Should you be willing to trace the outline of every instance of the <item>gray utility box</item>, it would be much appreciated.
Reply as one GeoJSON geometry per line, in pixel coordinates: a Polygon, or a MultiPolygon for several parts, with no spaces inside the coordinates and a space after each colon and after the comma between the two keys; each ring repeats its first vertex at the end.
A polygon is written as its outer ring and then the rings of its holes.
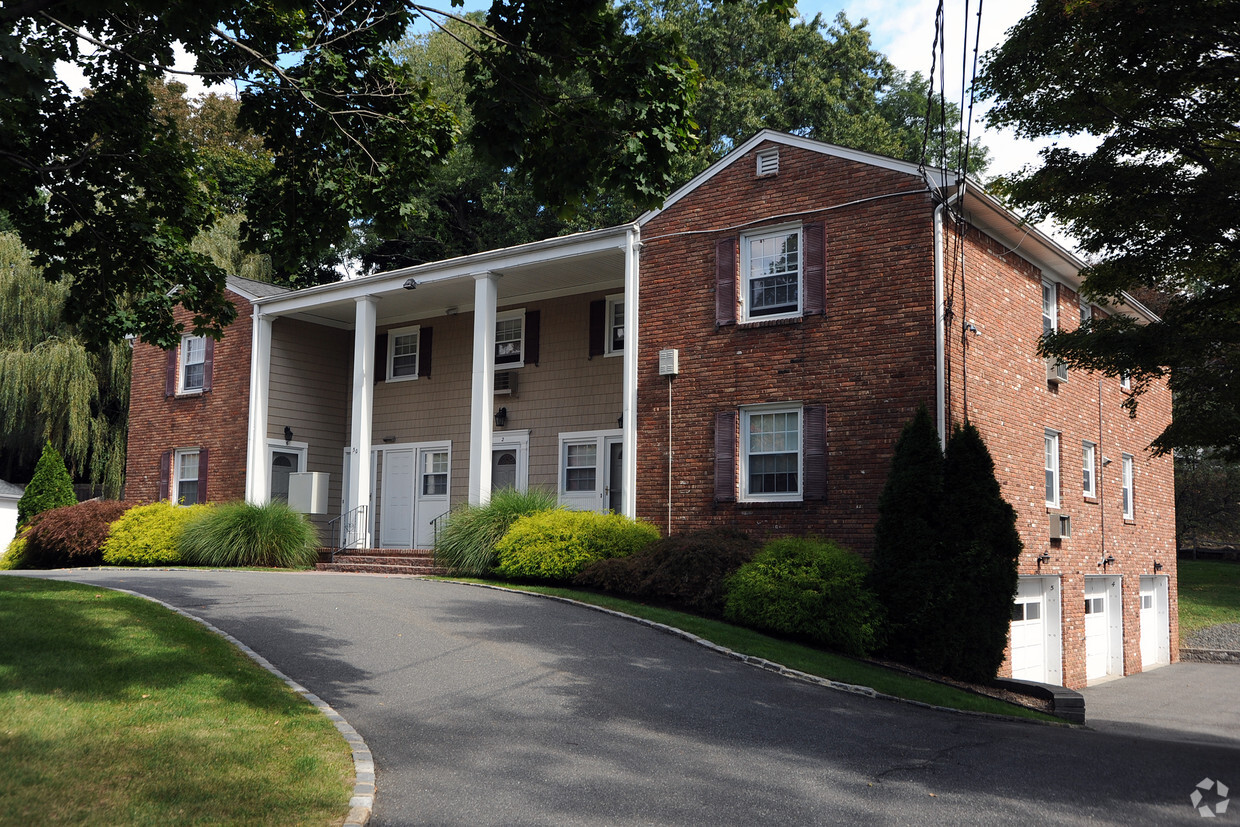
{"type": "Polygon", "coordinates": [[[327,514],[329,474],[324,472],[298,472],[289,475],[289,488],[288,501],[291,508],[296,511],[308,514],[327,514]]]}

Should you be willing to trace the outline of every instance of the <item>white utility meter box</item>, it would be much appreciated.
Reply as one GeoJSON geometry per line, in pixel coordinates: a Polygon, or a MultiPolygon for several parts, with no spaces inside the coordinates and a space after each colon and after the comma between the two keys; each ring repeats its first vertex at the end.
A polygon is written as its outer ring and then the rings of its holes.
{"type": "Polygon", "coordinates": [[[679,353],[678,349],[665,349],[659,351],[659,375],[676,376],[679,372],[678,357],[679,353]]]}
{"type": "Polygon", "coordinates": [[[308,514],[327,514],[329,474],[324,472],[300,472],[289,474],[288,504],[293,510],[308,514]]]}

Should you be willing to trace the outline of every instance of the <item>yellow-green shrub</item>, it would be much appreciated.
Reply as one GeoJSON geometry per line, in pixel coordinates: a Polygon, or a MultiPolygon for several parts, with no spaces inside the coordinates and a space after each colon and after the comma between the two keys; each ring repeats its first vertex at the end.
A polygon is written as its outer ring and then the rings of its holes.
{"type": "Polygon", "coordinates": [[[561,581],[570,579],[590,563],[598,560],[631,555],[659,539],[659,533],[652,525],[614,514],[553,510],[522,517],[517,520],[496,546],[498,572],[503,576],[561,581]]]}
{"type": "Polygon", "coordinates": [[[176,565],[182,562],[177,545],[187,523],[211,507],[206,505],[176,506],[166,502],[157,503],[131,508],[113,523],[107,539],[103,545],[103,560],[108,565],[145,566],[176,565]]]}
{"type": "Polygon", "coordinates": [[[17,537],[10,542],[4,555],[0,557],[0,570],[14,570],[21,569],[26,567],[26,541],[24,537],[17,537]]]}

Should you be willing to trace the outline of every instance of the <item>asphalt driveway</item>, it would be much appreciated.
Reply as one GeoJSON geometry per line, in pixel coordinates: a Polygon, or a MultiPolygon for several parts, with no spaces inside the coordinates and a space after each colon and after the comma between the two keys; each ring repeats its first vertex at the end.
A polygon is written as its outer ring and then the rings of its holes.
{"type": "MultiPolygon", "coordinates": [[[[831,691],[756,669],[679,639],[605,614],[537,598],[447,583],[393,577],[308,573],[73,570],[41,575],[133,590],[182,608],[234,635],[337,709],[365,737],[377,763],[374,825],[449,824],[576,824],[1087,823],[1198,823],[1189,795],[1206,776],[1240,787],[1240,738],[1233,695],[1229,711],[1210,732],[1176,736],[1173,725],[1122,726],[1118,716],[1096,729],[1065,728],[972,717],[831,691]]],[[[1122,708],[1125,684],[1144,692],[1138,676],[1089,690],[1087,704],[1122,708]]],[[[1189,670],[1207,684],[1240,678],[1240,670],[1224,666],[1189,670]]],[[[1179,666],[1155,671],[1145,677],[1177,676],[1179,666]]]]}

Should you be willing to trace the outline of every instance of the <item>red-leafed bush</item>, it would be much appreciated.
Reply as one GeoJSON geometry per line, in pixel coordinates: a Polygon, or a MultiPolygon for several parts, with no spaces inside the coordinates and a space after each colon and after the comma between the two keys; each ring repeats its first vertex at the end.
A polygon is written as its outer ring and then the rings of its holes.
{"type": "Polygon", "coordinates": [[[47,568],[100,565],[102,561],[101,548],[108,535],[111,523],[133,506],[132,502],[93,500],[50,510],[36,516],[29,526],[26,535],[25,563],[29,568],[47,568]]]}

